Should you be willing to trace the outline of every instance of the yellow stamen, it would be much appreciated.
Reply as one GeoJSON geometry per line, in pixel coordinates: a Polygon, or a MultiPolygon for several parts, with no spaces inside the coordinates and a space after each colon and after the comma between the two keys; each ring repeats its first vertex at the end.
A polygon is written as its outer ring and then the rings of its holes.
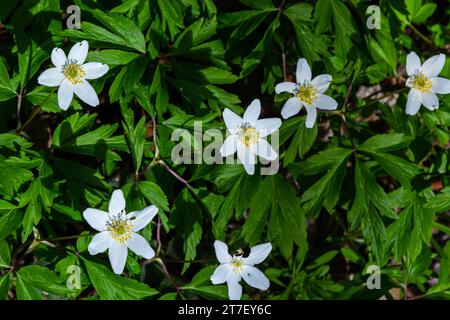
{"type": "Polygon", "coordinates": [[[430,92],[432,88],[432,83],[423,73],[419,72],[414,75],[412,80],[411,83],[411,87],[422,92],[422,93],[426,93],[430,92]]]}
{"type": "Polygon", "coordinates": [[[64,66],[63,69],[64,76],[73,84],[75,84],[80,83],[85,75],[85,72],[81,66],[81,65],[74,63],[69,63],[64,66]]]}
{"type": "Polygon", "coordinates": [[[300,86],[295,94],[300,101],[311,105],[317,98],[318,91],[315,87],[308,83],[306,83],[300,86]]]}
{"type": "Polygon", "coordinates": [[[117,241],[123,244],[124,243],[131,238],[132,232],[132,224],[127,220],[120,216],[115,218],[114,218],[108,222],[107,227],[111,237],[112,238],[116,241],[117,241]]]}
{"type": "Polygon", "coordinates": [[[239,138],[242,144],[244,144],[247,148],[257,143],[259,139],[259,134],[257,130],[255,128],[245,125],[241,127],[239,135],[239,138]]]}
{"type": "Polygon", "coordinates": [[[244,264],[242,259],[238,257],[234,256],[231,259],[230,263],[233,268],[233,271],[236,273],[240,273],[242,271],[243,267],[244,264]]]}

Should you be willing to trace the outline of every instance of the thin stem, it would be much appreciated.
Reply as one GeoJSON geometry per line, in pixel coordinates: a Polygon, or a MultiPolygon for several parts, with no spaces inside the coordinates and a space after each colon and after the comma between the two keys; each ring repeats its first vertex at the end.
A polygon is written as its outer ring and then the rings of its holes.
{"type": "Polygon", "coordinates": [[[412,23],[410,23],[409,26],[417,35],[430,45],[434,46],[433,42],[430,40],[424,35],[416,28],[414,27],[412,23]]]}
{"type": "Polygon", "coordinates": [[[153,159],[151,163],[141,172],[139,176],[143,176],[148,170],[157,165],[160,158],[159,155],[159,150],[157,136],[157,126],[155,117],[152,116],[152,120],[153,126],[152,131],[153,129],[153,139],[155,151],[154,154],[155,154],[153,159]]]}
{"type": "Polygon", "coordinates": [[[16,115],[18,122],[17,127],[17,131],[21,126],[21,115],[20,117],[22,103],[23,99],[23,89],[21,88],[19,93],[18,94],[18,100],[17,104],[16,115]]]}
{"type": "Polygon", "coordinates": [[[182,183],[187,187],[190,189],[193,189],[188,182],[188,181],[183,178],[166,164],[163,160],[159,160],[158,163],[159,164],[167,171],[171,174],[178,180],[182,183]]]}
{"type": "Polygon", "coordinates": [[[353,85],[352,83],[349,83],[347,86],[346,96],[344,101],[343,106],[341,110],[342,113],[345,113],[347,106],[347,105],[351,91],[352,91],[353,85]]]}
{"type": "Polygon", "coordinates": [[[155,158],[159,158],[159,150],[157,138],[157,125],[155,117],[152,116],[153,130],[153,138],[155,150],[155,158]]]}
{"type": "Polygon", "coordinates": [[[190,260],[171,259],[165,259],[165,261],[173,263],[183,263],[181,264],[188,263],[192,264],[201,263],[207,263],[215,261],[214,259],[204,259],[194,260],[188,261],[190,260]]]}
{"type": "Polygon", "coordinates": [[[39,106],[39,107],[34,110],[32,114],[28,119],[23,126],[19,127],[17,131],[24,131],[29,124],[30,124],[33,119],[41,110],[43,105],[48,102],[49,99],[56,89],[57,88],[53,88],[45,98],[39,106]]]}
{"type": "Polygon", "coordinates": [[[281,46],[282,55],[281,53],[282,58],[283,72],[284,77],[284,81],[287,81],[286,63],[286,58],[284,48],[284,46],[281,46]]]}
{"type": "Polygon", "coordinates": [[[171,276],[167,268],[162,259],[158,258],[155,258],[154,261],[158,262],[162,268],[163,270],[163,271],[170,282],[177,292],[178,293],[180,292],[180,288],[171,276]]]}
{"type": "Polygon", "coordinates": [[[157,249],[156,256],[159,256],[159,254],[161,250],[162,245],[160,236],[161,232],[161,222],[159,217],[158,216],[157,227],[156,237],[157,245],[157,249]]]}
{"type": "Polygon", "coordinates": [[[408,287],[406,283],[403,284],[404,294],[404,300],[408,300],[408,287]]]}
{"type": "Polygon", "coordinates": [[[67,240],[76,239],[87,236],[90,234],[81,234],[77,235],[67,236],[51,238],[36,239],[35,241],[39,242],[48,241],[58,241],[67,240]]]}

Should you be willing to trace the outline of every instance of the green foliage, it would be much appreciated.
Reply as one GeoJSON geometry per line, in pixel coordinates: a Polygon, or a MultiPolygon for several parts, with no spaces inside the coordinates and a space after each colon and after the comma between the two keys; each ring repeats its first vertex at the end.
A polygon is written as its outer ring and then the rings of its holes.
{"type": "MultiPolygon", "coordinates": [[[[0,213],[0,299],[210,299],[228,299],[227,285],[212,285],[210,278],[217,265],[213,244],[217,238],[226,242],[232,251],[242,248],[247,256],[251,246],[270,241],[274,249],[260,267],[272,283],[268,291],[261,292],[245,287],[243,299],[357,299],[450,298],[450,174],[450,96],[439,95],[439,109],[431,111],[423,107],[415,116],[406,115],[406,55],[414,50],[423,60],[439,53],[448,54],[450,9],[443,0],[377,1],[380,11],[380,29],[367,29],[369,0],[298,0],[155,0],[73,1],[81,8],[81,29],[66,28],[66,1],[46,1],[2,1],[0,5],[0,213]],[[306,58],[314,75],[329,74],[334,78],[326,93],[339,103],[336,111],[319,110],[316,125],[310,129],[305,126],[305,111],[283,122],[279,132],[279,167],[275,175],[259,175],[259,164],[254,175],[247,175],[241,164],[186,164],[172,161],[171,153],[177,142],[170,138],[181,127],[191,134],[188,158],[198,157],[210,142],[194,134],[195,123],[200,120],[204,129],[226,130],[222,115],[225,107],[240,115],[254,98],[262,100],[262,118],[278,117],[289,94],[275,95],[275,84],[295,79],[297,59],[306,58]],[[90,256],[88,246],[94,234],[81,214],[87,207],[107,211],[112,190],[123,189],[129,213],[153,204],[159,209],[154,221],[139,232],[156,251],[157,257],[148,260],[129,252],[124,276],[113,274],[106,253],[90,256]],[[100,105],[94,109],[75,97],[67,111],[58,108],[58,90],[39,85],[36,78],[51,65],[51,51],[57,46],[67,53],[72,45],[86,39],[91,47],[86,61],[108,64],[108,73],[90,82],[99,97],[100,105]],[[366,285],[370,265],[380,266],[382,290],[369,290],[366,285]],[[74,280],[80,280],[75,288],[67,284],[74,280]]],[[[439,76],[450,79],[449,58],[439,76]]]]}

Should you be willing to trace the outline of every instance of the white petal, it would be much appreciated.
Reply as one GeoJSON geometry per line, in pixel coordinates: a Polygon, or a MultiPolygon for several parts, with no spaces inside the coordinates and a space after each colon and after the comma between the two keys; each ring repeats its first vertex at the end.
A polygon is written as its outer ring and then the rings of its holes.
{"type": "Polygon", "coordinates": [[[231,259],[231,257],[228,252],[228,246],[223,242],[219,240],[217,240],[214,242],[214,246],[217,259],[221,264],[229,263],[231,259]]]}
{"type": "Polygon", "coordinates": [[[63,50],[59,48],[54,48],[52,51],[51,56],[51,60],[55,67],[59,69],[61,72],[62,67],[63,67],[67,60],[66,56],[63,50]]]}
{"type": "Polygon", "coordinates": [[[437,77],[442,70],[444,66],[445,62],[445,56],[444,54],[440,54],[432,57],[425,61],[421,68],[422,73],[428,77],[429,78],[437,77]]]}
{"type": "Polygon", "coordinates": [[[87,56],[89,48],[88,42],[85,40],[82,41],[74,44],[69,53],[68,57],[68,61],[75,60],[77,64],[83,64],[87,56]]]}
{"type": "Polygon", "coordinates": [[[411,89],[412,85],[411,85],[413,78],[414,80],[414,77],[410,77],[408,78],[407,79],[405,85],[406,87],[410,87],[411,89]]]}
{"type": "Polygon", "coordinates": [[[278,156],[277,152],[273,149],[269,143],[264,139],[260,139],[258,142],[257,149],[257,154],[261,157],[267,160],[271,161],[275,160],[278,156]]]}
{"type": "Polygon", "coordinates": [[[306,116],[305,126],[308,128],[313,128],[315,124],[317,116],[317,111],[316,107],[308,105],[305,106],[307,113],[307,118],[306,116]]]}
{"type": "Polygon", "coordinates": [[[297,63],[296,76],[297,83],[302,84],[306,82],[310,82],[311,80],[312,75],[311,74],[311,70],[306,59],[302,58],[300,59],[299,59],[297,63]]]}
{"type": "Polygon", "coordinates": [[[52,87],[59,86],[64,79],[64,76],[60,69],[56,68],[49,68],[39,75],[38,79],[38,83],[41,85],[52,87]]]}
{"type": "Polygon", "coordinates": [[[128,250],[127,251],[127,246],[116,241],[112,241],[108,252],[110,263],[114,272],[117,274],[121,274],[123,272],[127,258],[128,250]]]}
{"type": "Polygon", "coordinates": [[[58,91],[58,103],[59,107],[63,110],[67,110],[69,107],[73,98],[73,85],[66,79],[64,79],[61,83],[59,88],[58,91]]]}
{"type": "Polygon", "coordinates": [[[123,192],[119,189],[116,189],[112,194],[109,204],[109,214],[115,216],[122,211],[126,210],[125,209],[126,204],[123,192]]]}
{"type": "Polygon", "coordinates": [[[327,74],[322,74],[324,75],[319,75],[314,78],[311,82],[312,85],[317,89],[319,93],[321,93],[325,92],[328,88],[332,80],[332,76],[327,74]]]}
{"type": "Polygon", "coordinates": [[[237,150],[237,154],[238,158],[241,162],[244,167],[244,168],[249,175],[253,175],[255,170],[256,158],[252,148],[247,148],[243,145],[240,143],[238,143],[237,150]]]}
{"type": "Polygon", "coordinates": [[[111,238],[109,234],[109,231],[104,231],[94,235],[94,236],[88,246],[88,250],[91,255],[95,255],[99,253],[101,253],[107,250],[113,240],[111,238]]]}
{"type": "Polygon", "coordinates": [[[85,74],[84,78],[87,79],[95,79],[99,78],[108,72],[109,68],[108,65],[102,63],[96,62],[88,62],[90,63],[83,64],[82,67],[85,72],[85,74]]]}
{"type": "Polygon", "coordinates": [[[419,111],[422,101],[422,94],[417,90],[413,89],[409,92],[408,96],[405,113],[409,115],[414,115],[419,111]]]}
{"type": "Polygon", "coordinates": [[[312,104],[317,108],[325,110],[334,110],[336,109],[338,105],[336,101],[332,98],[328,96],[323,94],[319,94],[317,100],[312,104]]]}
{"type": "Polygon", "coordinates": [[[257,120],[255,124],[255,127],[258,131],[260,137],[265,137],[271,134],[280,128],[280,127],[282,123],[281,119],[277,118],[269,118],[265,119],[257,120]]]}
{"type": "Polygon", "coordinates": [[[98,96],[93,88],[87,81],[83,79],[81,82],[73,86],[74,91],[77,96],[83,101],[87,104],[93,107],[98,106],[99,102],[98,96]]]}
{"type": "Polygon", "coordinates": [[[108,213],[105,212],[97,209],[91,208],[87,208],[89,209],[84,210],[83,215],[84,218],[88,223],[91,227],[98,231],[106,231],[107,229],[106,222],[107,224],[108,218],[108,213]]]}
{"type": "Polygon", "coordinates": [[[143,257],[147,259],[151,259],[155,256],[155,252],[154,251],[146,240],[140,235],[136,233],[133,233],[130,239],[127,241],[126,246],[136,254],[143,257]]]}
{"type": "Polygon", "coordinates": [[[296,83],[290,82],[284,82],[277,84],[275,88],[275,92],[278,94],[284,92],[288,92],[292,94],[297,90],[298,86],[296,83]]]}
{"type": "Polygon", "coordinates": [[[242,272],[241,273],[242,278],[251,286],[258,289],[262,290],[266,290],[270,287],[270,283],[269,279],[265,276],[263,272],[252,266],[246,266],[242,272]]]}
{"type": "Polygon", "coordinates": [[[250,105],[248,107],[245,112],[243,116],[243,122],[246,122],[254,126],[254,125],[259,117],[261,112],[261,104],[259,99],[254,99],[250,105]]]}
{"type": "Polygon", "coordinates": [[[154,205],[151,205],[141,210],[132,212],[126,215],[127,219],[131,220],[131,221],[133,225],[132,229],[135,233],[136,232],[144,228],[155,216],[158,212],[158,208],[154,205]]]}
{"type": "Polygon", "coordinates": [[[432,92],[428,93],[422,94],[422,102],[424,106],[430,110],[434,110],[439,108],[439,102],[438,98],[436,94],[432,92]]]}
{"type": "Polygon", "coordinates": [[[412,76],[413,75],[418,71],[419,71],[421,67],[421,63],[420,59],[415,52],[412,52],[408,54],[406,60],[406,69],[408,76],[412,76]]]}
{"type": "Polygon", "coordinates": [[[281,114],[284,120],[285,119],[289,118],[300,112],[302,105],[298,98],[297,97],[293,97],[289,99],[288,99],[286,103],[284,105],[281,111],[281,114]]]}
{"type": "Polygon", "coordinates": [[[227,281],[230,277],[232,272],[233,272],[233,268],[228,263],[226,264],[222,264],[217,267],[214,272],[211,276],[210,279],[213,284],[221,284],[227,281]]]}
{"type": "Polygon", "coordinates": [[[227,280],[228,290],[229,299],[232,300],[240,300],[240,299],[242,295],[242,287],[239,283],[240,279],[241,281],[241,276],[237,273],[231,272],[231,277],[227,280]]]}
{"type": "Polygon", "coordinates": [[[258,264],[264,261],[270,253],[272,249],[272,247],[271,243],[263,243],[252,247],[250,253],[248,257],[244,258],[244,263],[247,265],[253,265],[258,264]]]}
{"type": "Polygon", "coordinates": [[[238,137],[235,135],[229,135],[224,142],[220,149],[220,152],[223,157],[227,157],[228,156],[235,153],[237,149],[237,141],[238,137]]]}
{"type": "Polygon", "coordinates": [[[432,88],[433,92],[440,94],[449,94],[450,92],[450,80],[443,78],[439,77],[435,77],[435,78],[430,79],[432,83],[432,88]]]}
{"type": "Polygon", "coordinates": [[[227,108],[223,111],[223,118],[229,132],[231,133],[235,133],[238,128],[242,125],[243,119],[239,116],[227,108]]]}

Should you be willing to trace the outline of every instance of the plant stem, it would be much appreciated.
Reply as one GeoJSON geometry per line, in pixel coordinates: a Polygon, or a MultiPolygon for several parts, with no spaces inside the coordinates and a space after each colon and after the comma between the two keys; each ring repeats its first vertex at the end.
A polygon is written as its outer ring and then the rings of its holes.
{"type": "Polygon", "coordinates": [[[171,276],[167,268],[162,259],[158,258],[155,258],[154,261],[158,262],[162,268],[163,270],[163,271],[170,282],[177,292],[178,293],[180,292],[180,288],[171,276]]]}
{"type": "Polygon", "coordinates": [[[430,45],[434,46],[433,42],[430,40],[424,35],[416,28],[414,27],[412,23],[410,23],[409,26],[417,35],[430,45]]]}
{"type": "Polygon", "coordinates": [[[160,250],[161,252],[161,247],[162,245],[160,236],[161,226],[161,222],[159,217],[158,216],[157,227],[156,237],[157,245],[157,249],[156,256],[159,256],[160,250]]]}
{"type": "Polygon", "coordinates": [[[19,131],[24,131],[26,128],[31,122],[36,115],[41,111],[42,107],[50,98],[56,89],[57,88],[53,88],[45,98],[39,106],[40,107],[36,108],[28,119],[23,126],[21,126],[16,130],[19,131]]]}
{"type": "Polygon", "coordinates": [[[18,131],[21,126],[21,119],[20,115],[21,111],[21,107],[23,99],[23,88],[21,88],[19,93],[18,94],[18,99],[17,104],[16,115],[18,123],[17,125],[17,129],[18,131]]]}
{"type": "Polygon", "coordinates": [[[39,242],[46,241],[55,241],[68,240],[75,239],[87,236],[90,234],[80,234],[78,235],[66,236],[53,238],[49,238],[37,239],[35,240],[39,242]]]}
{"type": "Polygon", "coordinates": [[[284,81],[287,81],[286,63],[286,58],[284,48],[284,46],[281,46],[282,55],[281,53],[282,58],[283,72],[284,77],[284,81]]]}

